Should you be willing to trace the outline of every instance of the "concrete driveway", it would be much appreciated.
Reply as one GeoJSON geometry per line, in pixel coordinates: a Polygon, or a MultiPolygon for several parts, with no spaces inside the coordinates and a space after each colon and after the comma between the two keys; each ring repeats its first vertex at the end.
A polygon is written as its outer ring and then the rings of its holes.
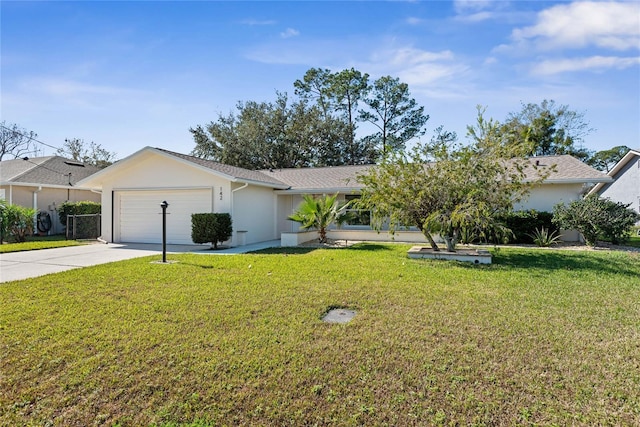
{"type": "MultiPolygon", "coordinates": [[[[30,278],[73,269],[152,255],[162,255],[162,244],[104,244],[98,243],[87,245],[10,253],[0,254],[0,283],[5,282],[30,278]]],[[[272,241],[212,252],[207,247],[200,245],[167,245],[167,253],[194,253],[219,255],[243,253],[280,245],[280,241],[272,241]]]]}

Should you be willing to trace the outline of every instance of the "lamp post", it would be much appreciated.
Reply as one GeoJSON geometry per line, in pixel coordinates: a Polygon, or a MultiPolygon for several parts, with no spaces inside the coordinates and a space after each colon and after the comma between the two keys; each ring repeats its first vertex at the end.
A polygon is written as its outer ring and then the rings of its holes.
{"type": "Polygon", "coordinates": [[[162,209],[162,241],[163,255],[162,262],[164,263],[168,262],[166,260],[166,210],[169,205],[167,201],[163,201],[160,205],[162,209]]]}

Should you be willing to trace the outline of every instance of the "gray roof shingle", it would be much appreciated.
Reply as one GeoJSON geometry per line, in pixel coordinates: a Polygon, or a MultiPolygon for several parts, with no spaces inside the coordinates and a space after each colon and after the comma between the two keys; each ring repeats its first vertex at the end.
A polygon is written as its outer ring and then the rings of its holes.
{"type": "Polygon", "coordinates": [[[281,169],[270,171],[261,171],[264,173],[289,185],[291,191],[300,190],[335,190],[340,189],[345,190],[362,188],[362,184],[357,181],[357,176],[364,173],[375,165],[355,165],[353,166],[342,166],[311,168],[281,169]]]}
{"type": "Polygon", "coordinates": [[[57,156],[47,156],[45,157],[29,158],[27,161],[21,158],[10,160],[0,162],[0,182],[5,183],[23,183],[47,185],[61,185],[65,186],[72,185],[85,178],[101,170],[94,166],[57,156]]]}
{"type": "MultiPolygon", "coordinates": [[[[555,166],[555,171],[553,171],[545,181],[547,183],[591,182],[605,182],[610,179],[606,174],[593,168],[576,158],[569,155],[558,155],[556,156],[540,156],[529,158],[530,162],[533,166],[537,162],[539,167],[543,169],[555,166]]],[[[527,169],[532,172],[528,177],[533,179],[534,175],[533,169],[527,169]]]]}

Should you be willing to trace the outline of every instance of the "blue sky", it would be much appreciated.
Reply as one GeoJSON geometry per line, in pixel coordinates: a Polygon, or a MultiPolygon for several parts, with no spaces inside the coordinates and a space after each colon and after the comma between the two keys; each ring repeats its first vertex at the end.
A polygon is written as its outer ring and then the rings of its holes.
{"type": "MultiPolygon", "coordinates": [[[[148,145],[188,153],[195,147],[188,128],[207,123],[233,110],[238,101],[274,101],[277,91],[293,93],[293,82],[314,66],[338,71],[353,67],[376,78],[389,74],[408,84],[412,95],[430,116],[427,137],[439,124],[465,138],[466,126],[475,122],[476,105],[487,106],[486,115],[503,121],[508,113],[519,111],[522,104],[550,99],[583,113],[594,130],[584,141],[585,148],[600,151],[620,144],[640,148],[640,2],[467,1],[391,2],[175,2],[165,1],[56,2],[1,1],[1,119],[37,133],[41,141],[58,148],[67,137],[96,142],[122,158],[148,145]]],[[[46,156],[55,150],[43,146],[46,156]]]]}

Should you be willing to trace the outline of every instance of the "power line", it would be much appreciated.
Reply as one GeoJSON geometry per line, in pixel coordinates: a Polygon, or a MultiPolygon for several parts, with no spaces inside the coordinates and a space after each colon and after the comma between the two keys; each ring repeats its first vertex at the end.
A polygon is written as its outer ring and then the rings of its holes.
{"type": "Polygon", "coordinates": [[[0,127],[23,136],[29,139],[38,143],[46,146],[53,149],[65,152],[67,152],[61,148],[57,147],[51,145],[41,141],[31,136],[17,130],[13,129],[10,128],[0,124],[0,127]]]}

